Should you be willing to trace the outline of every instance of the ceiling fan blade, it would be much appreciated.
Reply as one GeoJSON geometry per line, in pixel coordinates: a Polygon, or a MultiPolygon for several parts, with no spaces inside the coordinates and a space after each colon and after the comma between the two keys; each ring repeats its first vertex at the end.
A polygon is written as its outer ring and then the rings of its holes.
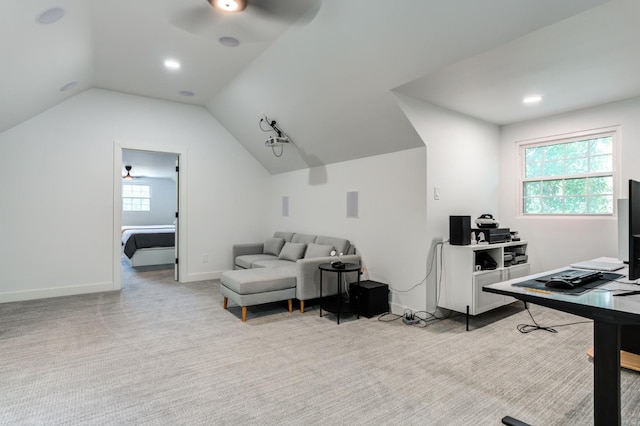
{"type": "Polygon", "coordinates": [[[303,1],[297,0],[249,0],[247,8],[251,8],[256,12],[263,15],[268,18],[291,23],[291,24],[298,23],[306,24],[312,20],[319,10],[321,1],[317,0],[303,1]],[[310,1],[314,4],[310,8],[310,1]],[[304,16],[304,20],[300,18],[304,16]]]}
{"type": "Polygon", "coordinates": [[[208,4],[203,2],[203,5],[187,8],[176,13],[170,18],[169,22],[175,27],[192,34],[199,35],[203,34],[215,23],[218,18],[214,9],[208,4]]]}

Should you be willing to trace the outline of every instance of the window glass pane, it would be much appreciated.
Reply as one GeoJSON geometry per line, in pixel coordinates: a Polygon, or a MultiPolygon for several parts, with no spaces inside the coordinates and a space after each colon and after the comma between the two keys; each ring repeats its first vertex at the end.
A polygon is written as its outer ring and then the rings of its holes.
{"type": "Polygon", "coordinates": [[[589,198],[589,213],[594,214],[610,214],[613,210],[613,196],[594,196],[589,198]]]}
{"type": "Polygon", "coordinates": [[[563,213],[564,201],[563,197],[550,197],[542,199],[542,213],[553,214],[563,213]]]}
{"type": "Polygon", "coordinates": [[[591,172],[610,172],[613,168],[612,162],[613,163],[612,155],[602,155],[600,156],[596,156],[591,158],[590,169],[591,172]]]}
{"type": "Polygon", "coordinates": [[[554,145],[548,145],[543,148],[544,155],[545,161],[564,158],[564,144],[556,144],[554,145]]]}
{"type": "Polygon", "coordinates": [[[579,141],[566,144],[566,158],[585,157],[588,155],[588,151],[589,145],[588,141],[579,141]]]}
{"type": "Polygon", "coordinates": [[[612,154],[613,152],[613,146],[612,137],[607,137],[594,139],[590,141],[590,145],[591,155],[612,154]]]}
{"type": "Polygon", "coordinates": [[[532,197],[541,195],[541,182],[537,181],[533,182],[525,182],[524,185],[524,196],[527,197],[532,197]]]}
{"type": "Polygon", "coordinates": [[[538,177],[543,175],[542,170],[543,172],[543,163],[539,162],[532,162],[534,163],[526,164],[525,166],[526,170],[525,171],[525,177],[528,178],[534,177],[538,177]]]}
{"type": "Polygon", "coordinates": [[[586,158],[576,158],[574,159],[567,159],[566,166],[566,174],[569,175],[583,174],[589,172],[589,164],[586,158]]]}
{"type": "Polygon", "coordinates": [[[544,163],[544,171],[543,176],[547,177],[556,176],[562,176],[564,173],[564,160],[556,160],[554,161],[549,161],[544,163]]]}
{"type": "Polygon", "coordinates": [[[543,161],[542,153],[542,149],[539,147],[532,147],[530,148],[526,148],[525,151],[525,162],[528,164],[532,162],[539,162],[543,161]]]}
{"type": "Polygon", "coordinates": [[[588,181],[589,195],[599,194],[613,194],[613,178],[608,176],[609,177],[601,177],[589,178],[588,181]]]}
{"type": "Polygon", "coordinates": [[[541,199],[539,198],[525,198],[524,201],[524,205],[523,207],[524,213],[533,214],[537,214],[541,213],[541,199]]]}
{"type": "Polygon", "coordinates": [[[562,180],[551,180],[549,181],[545,181],[542,183],[543,191],[543,196],[547,197],[552,196],[559,196],[563,195],[563,184],[562,180]]]}
{"type": "Polygon", "coordinates": [[[587,196],[582,196],[580,197],[565,197],[565,213],[576,214],[587,214],[587,196]]]}
{"type": "Polygon", "coordinates": [[[569,179],[565,180],[565,195],[569,196],[570,195],[586,195],[586,178],[580,178],[578,179],[569,179]]]}

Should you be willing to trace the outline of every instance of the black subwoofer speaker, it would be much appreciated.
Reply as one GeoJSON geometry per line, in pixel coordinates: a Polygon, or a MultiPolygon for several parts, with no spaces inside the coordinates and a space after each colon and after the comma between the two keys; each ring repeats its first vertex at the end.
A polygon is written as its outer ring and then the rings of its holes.
{"type": "Polygon", "coordinates": [[[357,306],[358,300],[359,297],[359,314],[368,318],[384,313],[389,311],[389,305],[388,300],[389,288],[387,284],[368,280],[360,282],[360,291],[358,295],[358,288],[357,283],[350,283],[349,290],[350,302],[353,306],[357,306]]]}
{"type": "Polygon", "coordinates": [[[455,245],[469,245],[471,242],[471,216],[450,216],[450,233],[449,240],[450,244],[455,245]]]}

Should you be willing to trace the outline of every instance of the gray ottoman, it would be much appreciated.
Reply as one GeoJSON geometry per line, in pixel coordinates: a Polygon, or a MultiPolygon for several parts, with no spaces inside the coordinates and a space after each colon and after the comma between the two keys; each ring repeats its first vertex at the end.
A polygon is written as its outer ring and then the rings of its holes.
{"type": "Polygon", "coordinates": [[[294,267],[262,268],[227,271],[221,274],[221,291],[224,298],[223,307],[227,309],[228,298],[242,307],[242,321],[246,322],[247,306],[287,300],[289,312],[293,312],[292,301],[296,294],[296,271],[294,267]]]}

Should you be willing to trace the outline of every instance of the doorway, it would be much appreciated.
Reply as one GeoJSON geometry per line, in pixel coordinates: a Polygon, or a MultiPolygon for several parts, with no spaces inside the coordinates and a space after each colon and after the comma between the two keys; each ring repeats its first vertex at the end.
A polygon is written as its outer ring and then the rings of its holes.
{"type": "Polygon", "coordinates": [[[173,269],[173,279],[179,282],[181,275],[179,260],[180,246],[186,241],[180,233],[181,187],[184,183],[181,174],[186,155],[179,150],[128,144],[127,146],[115,144],[114,153],[114,289],[122,289],[123,268],[127,268],[127,272],[166,269],[173,269]],[[138,234],[131,244],[123,245],[123,241],[128,239],[138,234]],[[150,247],[140,248],[146,245],[150,247]]]}

